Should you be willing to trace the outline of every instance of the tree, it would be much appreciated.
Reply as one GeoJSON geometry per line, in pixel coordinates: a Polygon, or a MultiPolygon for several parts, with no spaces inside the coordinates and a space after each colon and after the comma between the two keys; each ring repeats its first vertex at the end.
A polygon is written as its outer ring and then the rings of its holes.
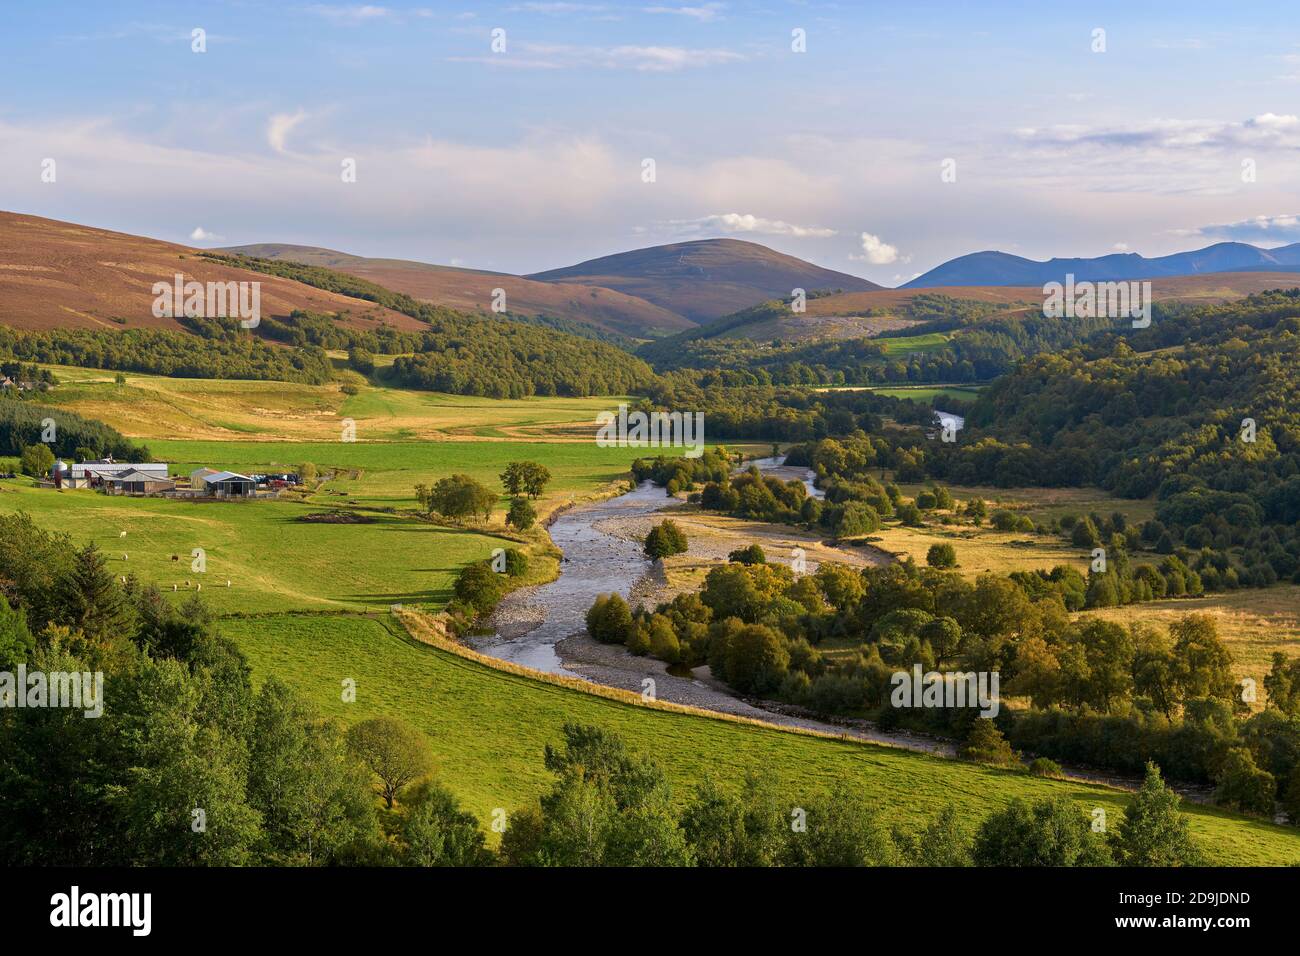
{"type": "Polygon", "coordinates": [[[1236,701],[1236,684],[1232,671],[1233,656],[1219,638],[1215,619],[1207,614],[1190,614],[1173,623],[1169,630],[1174,641],[1173,654],[1173,678],[1175,686],[1184,701],[1194,698],[1212,698],[1236,701]]]}
{"type": "Polygon", "coordinates": [[[20,469],[23,474],[36,478],[41,478],[49,475],[55,463],[54,454],[46,444],[39,443],[23,447],[20,458],[20,469]]]}
{"type": "Polygon", "coordinates": [[[633,627],[633,621],[630,609],[622,597],[616,594],[599,595],[586,615],[586,625],[588,633],[591,637],[601,643],[619,644],[625,643],[633,627]]]}
{"type": "Polygon", "coordinates": [[[932,567],[944,569],[957,567],[957,559],[954,547],[950,544],[944,543],[938,543],[930,546],[927,552],[927,564],[932,567]]]}
{"type": "Polygon", "coordinates": [[[376,717],[355,724],[347,731],[347,741],[350,752],[379,779],[381,792],[388,809],[392,809],[396,796],[409,784],[430,772],[433,766],[432,750],[425,735],[405,722],[390,717],[376,717]]]}
{"type": "Polygon", "coordinates": [[[491,864],[492,854],[486,848],[485,836],[473,815],[461,809],[455,797],[446,789],[432,781],[418,786],[409,803],[409,811],[403,826],[403,836],[406,844],[405,859],[408,865],[430,867],[457,866],[483,866],[491,864]]]}
{"type": "Polygon", "coordinates": [[[1019,763],[1019,758],[991,719],[980,718],[973,721],[965,743],[958,749],[958,755],[964,759],[1000,766],[1007,766],[1019,763]]]}
{"type": "Polygon", "coordinates": [[[914,833],[898,830],[894,834],[894,842],[898,846],[902,864],[913,866],[934,867],[967,867],[972,865],[971,847],[972,843],[972,832],[963,817],[953,805],[949,804],[944,807],[937,816],[922,828],[914,833]]]}
{"type": "Polygon", "coordinates": [[[1216,788],[1215,797],[1216,803],[1242,812],[1272,817],[1277,789],[1275,777],[1257,765],[1249,749],[1240,746],[1229,749],[1215,775],[1216,788]]]}
{"type": "Polygon", "coordinates": [[[493,571],[486,561],[478,561],[465,566],[459,574],[454,585],[454,591],[456,598],[479,614],[485,614],[492,610],[499,601],[504,589],[504,584],[501,575],[493,571]]]}
{"type": "Polygon", "coordinates": [[[536,512],[533,506],[524,497],[516,497],[512,499],[506,519],[507,525],[514,527],[521,532],[529,529],[536,523],[536,512]]]}
{"type": "Polygon", "coordinates": [[[1111,859],[1106,841],[1091,832],[1090,822],[1068,796],[1060,795],[1030,803],[1015,797],[1007,807],[988,816],[977,829],[972,852],[973,861],[979,866],[1087,866],[1110,865],[1111,859]]]}
{"type": "Polygon", "coordinates": [[[297,472],[300,483],[306,487],[311,487],[317,482],[318,476],[318,470],[316,465],[311,462],[304,462],[298,465],[297,472]]]}
{"type": "Polygon", "coordinates": [[[274,676],[264,681],[254,706],[248,762],[248,803],[262,814],[263,823],[262,855],[266,862],[282,865],[318,865],[346,860],[350,854],[379,837],[371,785],[366,771],[348,750],[343,729],[336,721],[322,720],[274,676]]]}
{"type": "Polygon", "coordinates": [[[783,638],[769,627],[759,624],[748,624],[727,638],[723,653],[724,679],[742,693],[761,695],[776,689],[784,678],[790,663],[790,655],[783,638]]]}
{"type": "Polygon", "coordinates": [[[438,480],[433,487],[425,492],[425,506],[427,512],[435,512],[449,518],[463,519],[482,515],[484,520],[490,519],[491,511],[497,500],[497,495],[469,475],[456,474],[438,480]]]}
{"type": "Polygon", "coordinates": [[[542,464],[531,461],[510,462],[500,477],[507,492],[513,496],[524,494],[531,498],[538,498],[551,478],[549,470],[542,464]]]}
{"type": "Polygon", "coordinates": [[[1152,762],[1147,762],[1144,782],[1118,825],[1110,835],[1109,840],[1116,862],[1123,866],[1190,866],[1203,864],[1203,856],[1191,837],[1188,819],[1178,811],[1180,797],[1162,781],[1158,767],[1152,762]]]}
{"type": "Polygon", "coordinates": [[[830,792],[814,798],[800,808],[806,812],[806,828],[801,831],[792,828],[787,838],[786,863],[797,866],[838,867],[880,866],[892,865],[898,862],[897,850],[890,835],[880,823],[878,811],[865,800],[860,790],[841,783],[830,792]]]}
{"type": "Polygon", "coordinates": [[[766,555],[760,545],[752,544],[746,547],[734,550],[728,554],[728,561],[747,565],[760,564],[766,564],[766,555]]]}
{"type": "Polygon", "coordinates": [[[37,644],[28,627],[25,611],[20,608],[12,608],[3,594],[0,594],[0,671],[14,671],[18,665],[29,660],[37,644]]]}
{"type": "Polygon", "coordinates": [[[657,559],[686,552],[688,545],[685,535],[672,519],[666,519],[658,525],[652,527],[645,540],[643,549],[645,554],[652,559],[657,559]]]}
{"type": "Polygon", "coordinates": [[[115,642],[124,641],[134,632],[136,620],[135,611],[124,592],[108,569],[103,555],[92,542],[78,552],[69,571],[62,576],[56,586],[62,607],[61,622],[81,631],[90,644],[102,649],[115,642]]]}

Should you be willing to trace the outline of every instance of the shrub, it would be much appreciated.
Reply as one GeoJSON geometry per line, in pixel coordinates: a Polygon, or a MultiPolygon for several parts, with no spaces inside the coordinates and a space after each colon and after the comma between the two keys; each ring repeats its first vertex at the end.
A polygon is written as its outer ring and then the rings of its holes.
{"type": "Polygon", "coordinates": [[[675,523],[669,519],[665,520],[650,530],[644,542],[644,551],[647,556],[653,559],[659,559],[669,556],[686,552],[687,548],[687,540],[685,535],[675,523]]]}
{"type": "Polygon", "coordinates": [[[586,615],[587,631],[592,638],[602,643],[612,643],[621,644],[626,642],[633,628],[633,621],[629,606],[619,594],[599,595],[586,615]]]}
{"type": "Polygon", "coordinates": [[[927,564],[932,567],[939,568],[953,568],[957,566],[957,560],[955,550],[951,544],[943,543],[931,545],[927,552],[927,564]]]}

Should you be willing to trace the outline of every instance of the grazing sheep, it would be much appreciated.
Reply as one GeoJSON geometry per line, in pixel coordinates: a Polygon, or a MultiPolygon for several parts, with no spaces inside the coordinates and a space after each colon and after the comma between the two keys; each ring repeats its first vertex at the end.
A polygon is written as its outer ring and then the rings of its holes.
{"type": "Polygon", "coordinates": [[[231,586],[231,582],[228,578],[227,583],[227,587],[230,588],[231,586]]]}
{"type": "Polygon", "coordinates": [[[171,557],[171,561],[174,562],[178,562],[179,560],[179,556],[174,554],[171,557]]]}
{"type": "Polygon", "coordinates": [[[125,553],[123,553],[122,558],[123,561],[127,561],[129,556],[125,553]]]}
{"type": "Polygon", "coordinates": [[[127,537],[127,531],[123,530],[121,532],[120,530],[119,538],[123,538],[127,537]]]}

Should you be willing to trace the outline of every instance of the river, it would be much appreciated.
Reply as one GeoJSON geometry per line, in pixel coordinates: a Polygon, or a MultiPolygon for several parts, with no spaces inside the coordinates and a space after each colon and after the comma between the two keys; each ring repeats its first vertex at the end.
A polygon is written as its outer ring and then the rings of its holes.
{"type": "MultiPolygon", "coordinates": [[[[513,591],[504,598],[491,620],[496,632],[473,640],[474,647],[483,653],[546,673],[577,678],[638,693],[652,692],[656,699],[749,718],[784,727],[797,727],[946,756],[955,756],[953,741],[905,731],[883,732],[864,720],[833,722],[786,709],[777,702],[742,699],[709,675],[707,665],[684,673],[653,658],[634,656],[621,646],[600,644],[585,635],[585,614],[599,594],[618,593],[635,606],[637,591],[656,578],[656,566],[643,555],[638,539],[617,533],[626,522],[681,504],[648,481],[633,490],[610,499],[569,509],[554,519],[548,531],[563,555],[559,576],[547,584],[513,591]]],[[[785,465],[783,457],[753,460],[766,475],[804,480],[812,494],[822,496],[812,485],[812,471],[785,465]]],[[[1070,777],[1132,789],[1141,781],[1070,766],[1070,777]]],[[[1201,801],[1206,796],[1192,788],[1178,787],[1180,794],[1201,801]]]]}

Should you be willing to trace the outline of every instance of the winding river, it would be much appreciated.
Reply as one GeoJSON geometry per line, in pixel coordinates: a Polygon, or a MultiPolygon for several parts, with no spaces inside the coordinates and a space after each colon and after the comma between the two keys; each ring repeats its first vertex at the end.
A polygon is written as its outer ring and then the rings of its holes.
{"type": "MultiPolygon", "coordinates": [[[[634,656],[621,646],[601,645],[585,635],[585,614],[599,594],[618,593],[635,606],[639,588],[655,582],[656,566],[643,555],[639,539],[619,532],[628,521],[650,515],[681,503],[648,481],[628,492],[604,501],[574,507],[558,515],[549,526],[550,536],[563,555],[559,576],[547,584],[513,591],[504,598],[491,620],[495,632],[472,642],[480,652],[536,670],[642,693],[651,688],[656,699],[759,720],[778,726],[797,727],[935,754],[955,756],[952,741],[904,731],[883,732],[862,719],[835,723],[784,710],[778,702],[742,699],[709,675],[707,665],[685,672],[652,658],[634,656]]],[[[784,465],[784,459],[770,458],[752,461],[765,473],[784,479],[800,478],[818,498],[823,493],[812,487],[812,471],[784,465]]],[[[1132,789],[1141,781],[1069,766],[1070,777],[1132,789]]],[[[1180,794],[1195,800],[1205,800],[1205,794],[1193,788],[1178,787],[1180,794]]]]}

